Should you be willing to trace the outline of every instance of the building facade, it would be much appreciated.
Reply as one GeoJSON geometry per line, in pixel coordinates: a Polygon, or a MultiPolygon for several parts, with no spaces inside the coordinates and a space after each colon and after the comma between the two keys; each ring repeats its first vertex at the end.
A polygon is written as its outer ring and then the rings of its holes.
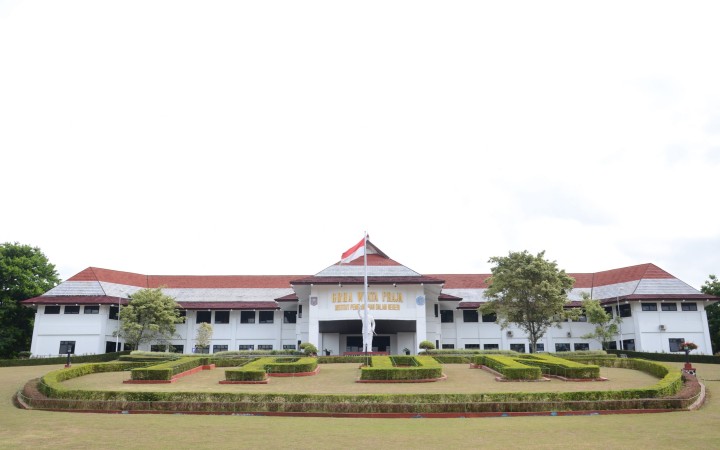
{"type": "MultiPolygon", "coordinates": [[[[186,320],[170,343],[180,353],[194,353],[198,325],[204,321],[214,325],[210,351],[297,349],[301,342],[311,342],[319,349],[335,355],[363,351],[361,312],[364,304],[364,260],[362,256],[346,264],[335,263],[313,276],[153,276],[89,267],[41,296],[23,302],[36,310],[31,352],[36,356],[65,354],[69,350],[77,354],[106,353],[123,347],[124,342],[113,334],[119,329],[118,311],[137,290],[160,287],[177,301],[186,320]]],[[[529,352],[527,334],[514,327],[502,329],[493,316],[480,314],[477,309],[483,302],[489,274],[444,274],[422,275],[391,259],[368,241],[367,270],[368,282],[367,305],[376,325],[372,351],[417,353],[420,341],[428,340],[445,349],[501,349],[529,352]]],[[[582,292],[601,302],[609,312],[622,318],[621,330],[610,348],[654,352],[674,352],[683,340],[696,342],[699,354],[712,354],[705,307],[720,299],[700,292],[653,264],[643,264],[603,272],[570,274],[576,282],[569,296],[568,307],[579,307],[582,292]]],[[[601,349],[601,343],[581,337],[594,329],[581,317],[578,321],[565,322],[558,328],[551,328],[539,342],[538,350],[547,352],[601,349]]],[[[140,350],[160,349],[162,343],[150,343],[140,350]]]]}

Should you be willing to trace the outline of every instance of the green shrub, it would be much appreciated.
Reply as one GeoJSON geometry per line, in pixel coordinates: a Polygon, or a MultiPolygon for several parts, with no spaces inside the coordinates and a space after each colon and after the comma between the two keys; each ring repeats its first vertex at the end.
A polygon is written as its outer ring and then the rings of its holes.
{"type": "Polygon", "coordinates": [[[174,360],[142,368],[132,369],[131,374],[132,380],[158,380],[169,381],[174,376],[178,374],[192,369],[199,366],[209,364],[209,358],[205,357],[185,357],[177,360],[174,360]]]}
{"type": "MultiPolygon", "coordinates": [[[[32,366],[39,365],[63,364],[67,362],[67,356],[58,356],[60,357],[44,358],[14,359],[6,360],[0,360],[0,367],[32,366]]],[[[71,364],[100,362],[104,362],[116,360],[122,355],[128,354],[130,352],[113,352],[101,354],[76,356],[71,354],[71,364]]]]}
{"type": "Polygon", "coordinates": [[[442,368],[438,362],[433,358],[428,356],[373,356],[371,359],[371,366],[365,366],[361,368],[361,380],[412,380],[435,379],[442,377],[442,368]],[[395,366],[393,359],[409,363],[406,367],[399,367],[395,366]]]}
{"type": "Polygon", "coordinates": [[[435,349],[435,344],[432,342],[428,340],[424,340],[420,342],[419,347],[420,348],[424,350],[431,350],[435,349]]]}
{"type": "Polygon", "coordinates": [[[356,363],[360,364],[365,363],[367,357],[363,356],[318,356],[317,360],[319,364],[336,363],[356,363]]]}
{"type": "MultiPolygon", "coordinates": [[[[599,366],[595,365],[586,364],[562,358],[548,354],[534,354],[532,355],[525,355],[517,357],[517,360],[527,365],[540,367],[543,373],[576,379],[595,379],[600,377],[599,366]]],[[[604,355],[604,353],[597,355],[600,356],[604,355]]]]}
{"type": "MultiPolygon", "coordinates": [[[[622,350],[608,350],[608,353],[617,355],[624,354],[631,358],[639,358],[656,361],[675,362],[686,362],[687,356],[683,353],[657,353],[641,352],[622,350]]],[[[689,354],[689,361],[696,363],[720,364],[720,356],[689,354]]]]}

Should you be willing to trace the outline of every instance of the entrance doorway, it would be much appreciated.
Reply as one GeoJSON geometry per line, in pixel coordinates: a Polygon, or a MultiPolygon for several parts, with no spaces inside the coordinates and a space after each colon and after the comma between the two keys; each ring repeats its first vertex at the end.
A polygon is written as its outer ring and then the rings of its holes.
{"type": "MultiPolygon", "coordinates": [[[[373,348],[368,351],[379,352],[390,352],[390,336],[374,336],[372,342],[373,348]]],[[[363,343],[363,336],[347,336],[346,341],[346,352],[364,352],[363,343]]]]}

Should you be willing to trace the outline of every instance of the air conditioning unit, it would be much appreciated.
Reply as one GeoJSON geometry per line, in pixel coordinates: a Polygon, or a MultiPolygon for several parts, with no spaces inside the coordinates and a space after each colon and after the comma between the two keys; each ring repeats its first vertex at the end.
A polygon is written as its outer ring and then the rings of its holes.
{"type": "Polygon", "coordinates": [[[511,331],[507,331],[506,334],[507,337],[513,337],[513,332],[511,331]]]}
{"type": "Polygon", "coordinates": [[[571,332],[567,332],[567,334],[566,334],[568,338],[571,338],[572,337],[572,333],[571,332]]]}
{"type": "Polygon", "coordinates": [[[660,324],[659,327],[659,328],[661,331],[665,331],[666,330],[666,326],[664,324],[660,324]]]}

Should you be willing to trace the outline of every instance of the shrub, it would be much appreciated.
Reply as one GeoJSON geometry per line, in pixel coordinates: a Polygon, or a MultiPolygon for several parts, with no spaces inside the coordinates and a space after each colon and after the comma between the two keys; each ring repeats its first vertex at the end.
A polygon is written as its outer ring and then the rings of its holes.
{"type": "Polygon", "coordinates": [[[132,380],[160,380],[167,381],[171,380],[173,376],[178,374],[209,363],[209,358],[205,357],[186,357],[171,361],[142,368],[132,369],[131,374],[132,380]]]}
{"type": "Polygon", "coordinates": [[[442,377],[442,368],[436,360],[428,356],[396,356],[392,357],[386,356],[375,356],[370,358],[372,366],[365,366],[361,368],[361,380],[413,380],[436,379],[442,377]],[[393,360],[400,361],[406,367],[397,367],[393,360]]]}
{"type": "Polygon", "coordinates": [[[435,344],[428,340],[424,340],[420,342],[419,347],[420,348],[424,350],[431,350],[435,349],[435,344]]]}
{"type": "MultiPolygon", "coordinates": [[[[40,365],[63,364],[67,362],[67,356],[59,356],[61,357],[41,358],[18,359],[6,360],[0,360],[0,367],[31,366],[40,365]]],[[[115,360],[122,355],[126,355],[130,352],[112,352],[110,353],[77,356],[71,355],[71,363],[75,364],[80,363],[107,362],[115,360]]]]}
{"type": "Polygon", "coordinates": [[[305,342],[300,344],[300,349],[303,350],[305,354],[310,355],[316,355],[318,351],[317,347],[311,343],[307,342],[305,342]]]}

